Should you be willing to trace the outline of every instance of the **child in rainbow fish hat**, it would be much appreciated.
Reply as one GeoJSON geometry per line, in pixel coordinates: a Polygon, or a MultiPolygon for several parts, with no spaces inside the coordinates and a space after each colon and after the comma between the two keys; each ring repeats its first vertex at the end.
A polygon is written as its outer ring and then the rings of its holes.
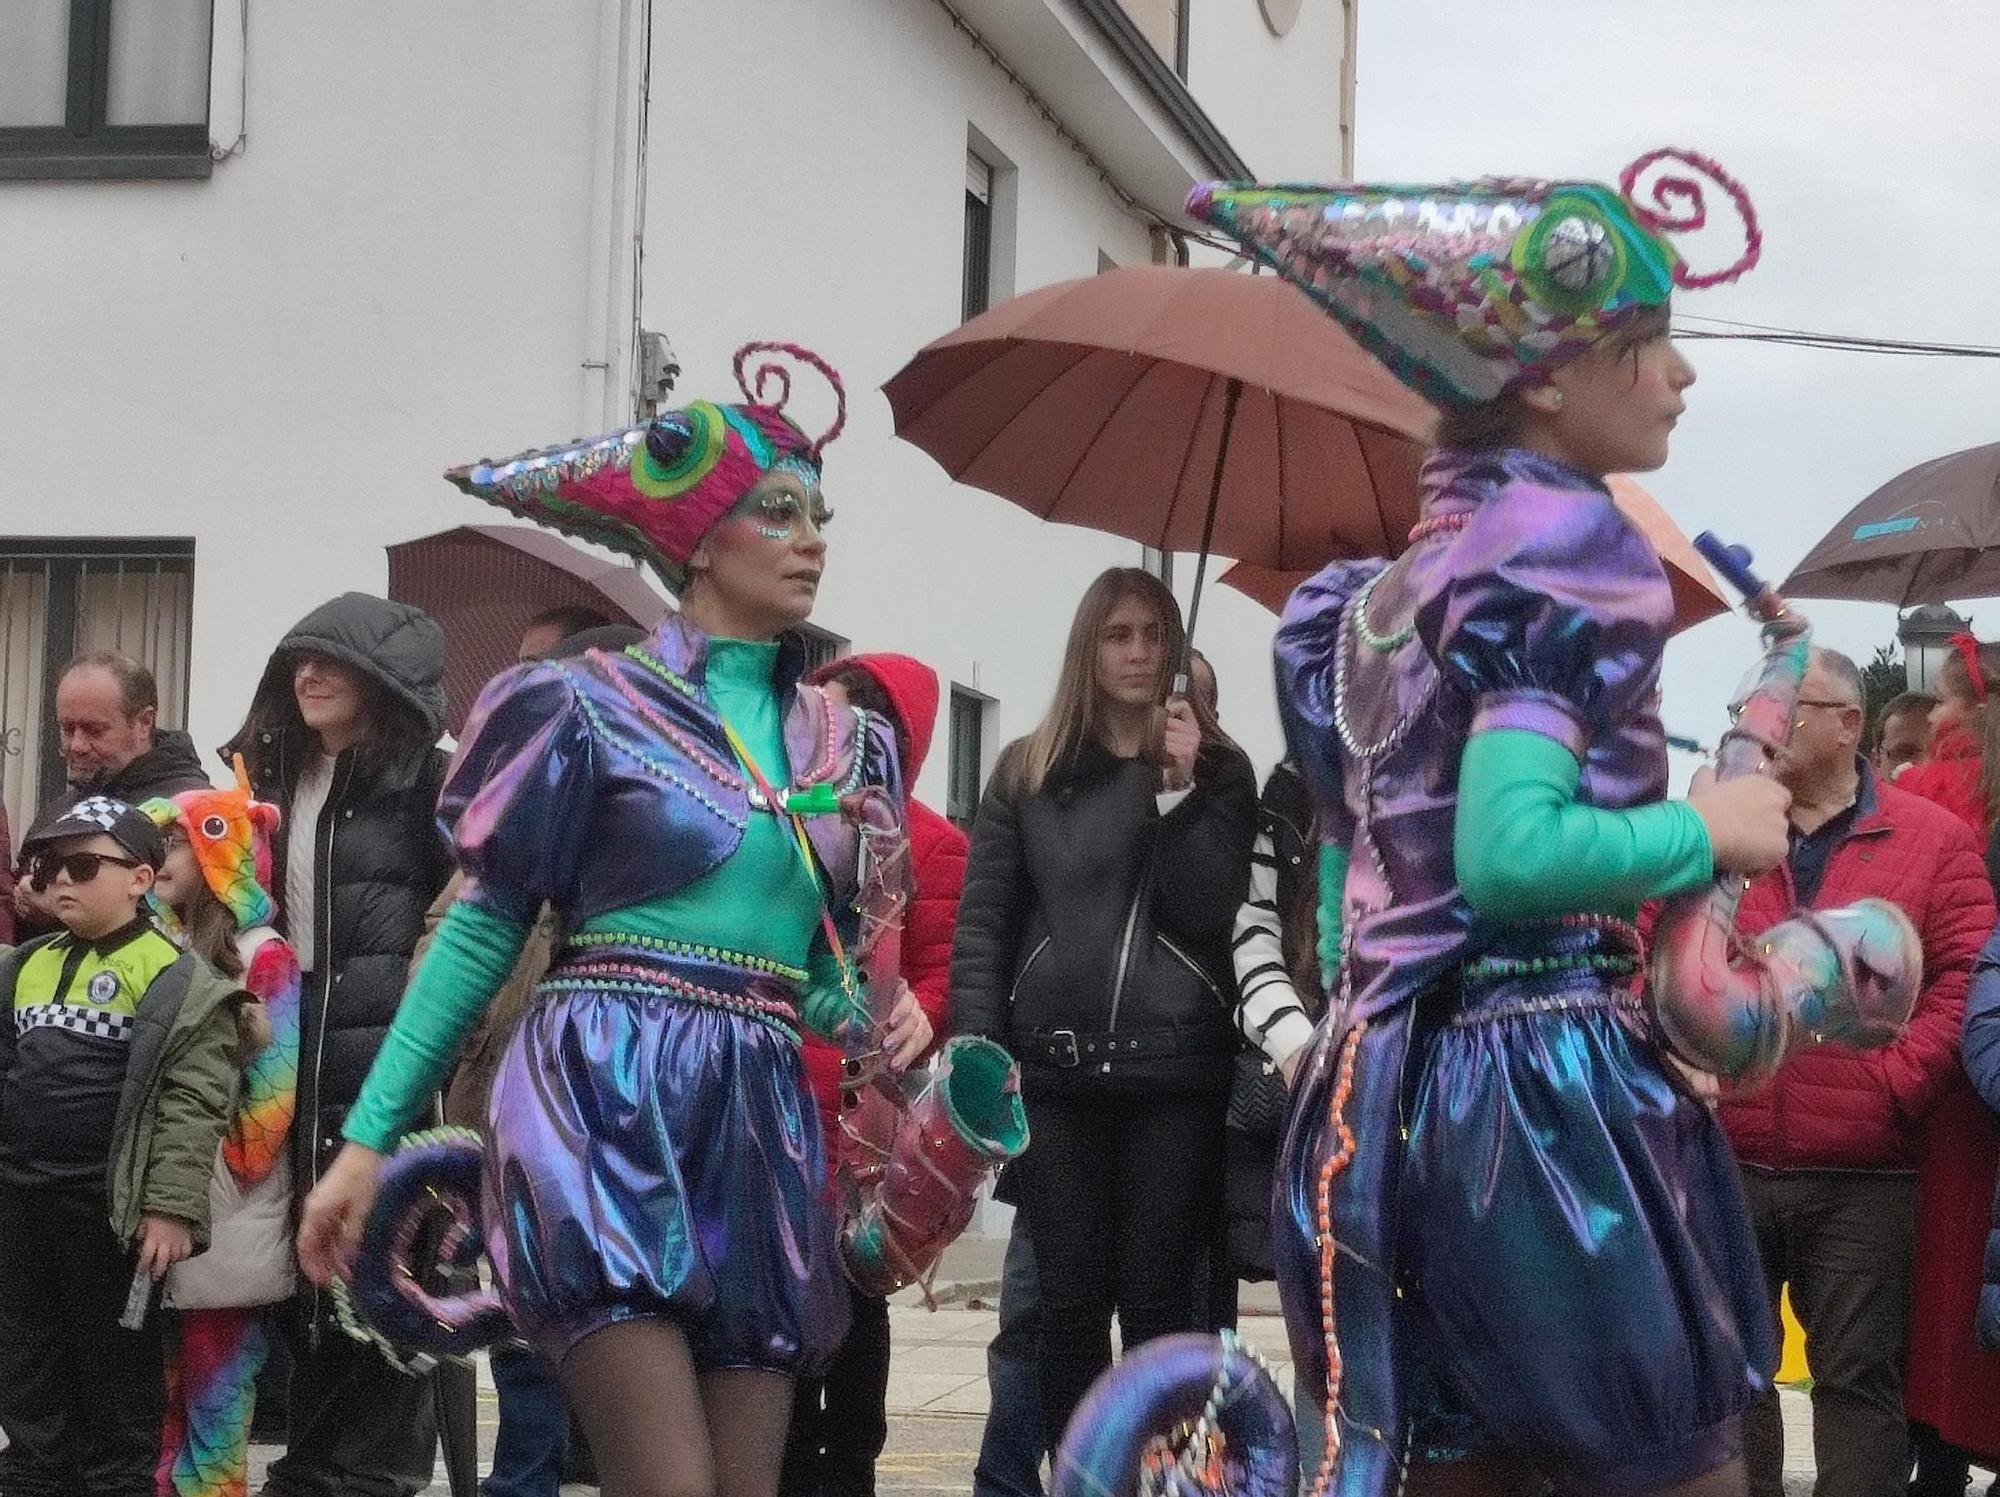
{"type": "Polygon", "coordinates": [[[295,1282],[289,1223],[291,1191],[285,1144],[296,1102],[302,978],[292,948],[272,927],[270,839],[280,820],[277,807],[253,800],[240,756],[235,788],[193,790],[143,807],[165,831],[166,857],[155,889],[181,944],[248,988],[260,1004],[262,1023],[245,1028],[243,1088],[211,1182],[212,1241],[208,1253],[175,1267],[166,1280],[164,1305],[179,1312],[167,1349],[167,1406],[156,1485],[157,1497],[239,1497],[247,1488],[249,1436],[257,1376],[268,1352],[261,1308],[288,1298],[295,1282]]]}

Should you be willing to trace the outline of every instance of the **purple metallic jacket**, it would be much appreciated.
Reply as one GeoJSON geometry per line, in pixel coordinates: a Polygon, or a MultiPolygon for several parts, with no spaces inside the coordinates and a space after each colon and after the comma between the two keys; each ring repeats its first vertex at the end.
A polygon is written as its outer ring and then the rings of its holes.
{"type": "Polygon", "coordinates": [[[1276,644],[1280,702],[1289,742],[1313,789],[1328,839],[1352,849],[1342,920],[1361,1018],[1394,1009],[1464,959],[1508,938],[1508,924],[1481,930],[1458,890],[1454,862],[1457,781],[1463,751],[1473,733],[1502,727],[1530,730],[1567,745],[1583,765],[1578,801],[1617,810],[1662,800],[1667,788],[1666,744],[1657,710],[1660,663],[1673,608],[1666,574],[1651,545],[1615,506],[1602,482],[1522,448],[1469,452],[1443,449],[1424,468],[1425,518],[1471,514],[1457,536],[1420,543],[1369,600],[1368,615],[1378,633],[1409,620],[1422,649],[1342,652],[1341,608],[1385,567],[1380,560],[1333,564],[1302,586],[1289,602],[1276,644]]]}
{"type": "Polygon", "coordinates": [[[1346,1367],[1341,1403],[1347,1443],[1337,1490],[1344,1497],[1396,1490],[1405,1429],[1423,1420],[1398,1379],[1399,1186],[1411,1058],[1459,998],[1458,969],[1480,954],[1541,955],[1535,929],[1477,916],[1458,887],[1454,847],[1460,760],[1473,733],[1490,728],[1525,728],[1571,747],[1582,767],[1579,801],[1621,809],[1662,799],[1668,771],[1656,689],[1672,604],[1662,563],[1595,479],[1527,450],[1442,450],[1426,464],[1424,517],[1467,516],[1462,530],[1418,543],[1391,574],[1380,560],[1333,564],[1293,594],[1276,641],[1279,696],[1290,747],[1314,791],[1323,837],[1352,851],[1341,904],[1347,968],[1298,1078],[1274,1211],[1274,1254],[1295,1358],[1307,1388],[1324,1388],[1327,1367],[1319,1315],[1317,1187],[1338,1038],[1350,1018],[1368,1021],[1347,1116],[1359,1144],[1332,1197],[1335,1234],[1343,1249],[1336,1321],[1346,1367]],[[1347,604],[1366,587],[1365,615],[1378,648],[1342,627],[1347,604]]]}
{"type": "MultiPolygon", "coordinates": [[[[709,638],[677,613],[668,613],[645,648],[666,671],[656,672],[627,656],[594,652],[578,660],[524,664],[497,678],[480,696],[440,798],[439,815],[467,876],[463,896],[512,921],[530,927],[544,902],[555,906],[567,931],[594,917],[676,893],[726,861],[736,850],[752,812],[721,722],[702,692],[709,638]]],[[[794,789],[829,782],[843,794],[873,784],[903,795],[892,731],[885,722],[859,711],[834,711],[820,688],[803,684],[804,650],[789,636],[781,647],[774,689],[792,695],[784,726],[794,789]]],[[[845,818],[822,814],[804,819],[838,921],[846,924],[856,890],[858,838],[845,818]]]]}

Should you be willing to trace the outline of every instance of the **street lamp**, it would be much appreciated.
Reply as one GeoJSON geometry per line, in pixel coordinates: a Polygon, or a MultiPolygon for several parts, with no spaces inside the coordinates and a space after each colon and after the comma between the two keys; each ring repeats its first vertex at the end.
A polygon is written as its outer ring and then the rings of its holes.
{"type": "Polygon", "coordinates": [[[1944,604],[1930,604],[1915,608],[1899,617],[1897,638],[1904,651],[1907,682],[1910,690],[1935,694],[1938,673],[1951,648],[1949,641],[1953,635],[1971,630],[1971,622],[1944,604]]]}

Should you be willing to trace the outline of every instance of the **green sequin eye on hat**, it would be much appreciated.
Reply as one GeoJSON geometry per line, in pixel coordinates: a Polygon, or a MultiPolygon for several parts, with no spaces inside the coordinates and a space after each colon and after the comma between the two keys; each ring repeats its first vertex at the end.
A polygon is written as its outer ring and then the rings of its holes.
{"type": "Polygon", "coordinates": [[[1627,260],[1623,238],[1603,210],[1581,194],[1558,192],[1548,198],[1537,217],[1516,239],[1510,258],[1514,268],[1534,300],[1566,312],[1579,313],[1605,306],[1625,277],[1627,260]]]}
{"type": "Polygon", "coordinates": [[[699,401],[664,415],[654,422],[633,455],[630,472],[634,487],[650,498],[666,500],[676,499],[698,485],[712,470],[726,448],[727,424],[720,408],[712,403],[699,401]]]}

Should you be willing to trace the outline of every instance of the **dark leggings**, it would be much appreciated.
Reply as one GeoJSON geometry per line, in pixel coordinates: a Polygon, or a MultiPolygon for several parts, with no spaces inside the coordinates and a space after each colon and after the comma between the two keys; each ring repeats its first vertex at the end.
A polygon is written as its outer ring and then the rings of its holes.
{"type": "Polygon", "coordinates": [[[781,1497],[875,1497],[875,1467],[887,1439],[886,1399],[890,1369],[891,1333],[887,1301],[850,1290],[853,1319],[835,1360],[821,1377],[799,1380],[795,1390],[791,1423],[779,1489],[781,1497]]]}
{"type": "Polygon", "coordinates": [[[1038,1370],[1046,1436],[1053,1450],[1091,1383],[1111,1364],[1110,1320],[1117,1314],[1126,1351],[1162,1335],[1196,1328],[1195,1275],[1211,1243],[1220,1198],[1226,1097],[1215,1095],[1030,1100],[1027,1106],[1031,1143],[1020,1164],[1020,1204],[1037,1260],[1042,1307],[1038,1370]]]}

